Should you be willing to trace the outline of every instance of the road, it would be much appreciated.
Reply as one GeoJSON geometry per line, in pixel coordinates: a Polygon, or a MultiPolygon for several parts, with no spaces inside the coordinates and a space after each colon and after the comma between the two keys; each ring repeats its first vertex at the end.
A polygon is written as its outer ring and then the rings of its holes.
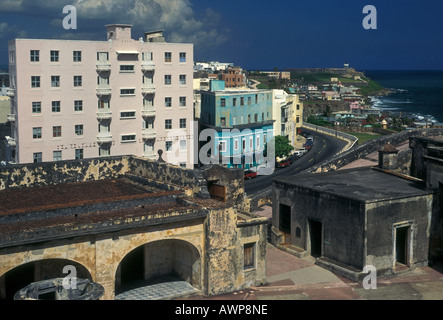
{"type": "Polygon", "coordinates": [[[296,161],[290,166],[286,168],[276,168],[273,174],[269,175],[263,175],[250,180],[245,180],[245,191],[248,196],[264,190],[272,185],[272,179],[282,175],[295,175],[307,169],[308,168],[324,161],[331,157],[344,148],[346,142],[331,136],[319,133],[314,130],[309,130],[304,128],[303,130],[311,134],[314,138],[314,145],[312,149],[302,157],[296,161]]]}

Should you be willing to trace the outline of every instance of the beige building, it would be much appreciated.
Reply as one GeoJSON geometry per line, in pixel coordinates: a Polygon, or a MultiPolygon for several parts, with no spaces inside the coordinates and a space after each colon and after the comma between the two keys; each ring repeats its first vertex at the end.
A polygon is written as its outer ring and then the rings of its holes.
{"type": "Polygon", "coordinates": [[[283,90],[273,90],[273,120],[275,120],[274,125],[274,136],[282,135],[288,138],[293,146],[294,146],[297,140],[297,129],[301,127],[303,122],[303,104],[299,100],[298,95],[292,95],[288,94],[283,90]]]}
{"type": "Polygon", "coordinates": [[[163,159],[173,164],[193,169],[194,158],[193,142],[193,44],[166,43],[161,31],[145,33],[143,38],[135,40],[131,38],[131,24],[107,25],[107,41],[90,41],[35,39],[16,39],[9,42],[9,56],[11,111],[9,116],[12,123],[11,135],[7,137],[12,162],[23,163],[55,161],[121,155],[134,155],[152,159],[156,158],[158,150],[163,150],[163,159]]]}

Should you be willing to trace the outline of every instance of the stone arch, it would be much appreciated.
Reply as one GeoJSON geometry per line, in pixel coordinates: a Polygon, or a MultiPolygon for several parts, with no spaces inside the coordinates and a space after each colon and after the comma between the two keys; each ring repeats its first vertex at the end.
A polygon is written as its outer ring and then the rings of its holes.
{"type": "Polygon", "coordinates": [[[200,289],[202,288],[202,259],[201,254],[195,245],[188,241],[175,238],[169,238],[149,242],[138,246],[127,253],[120,261],[115,274],[115,290],[116,294],[124,290],[130,282],[139,281],[149,281],[164,276],[172,276],[188,282],[193,286],[200,289]]]}
{"type": "Polygon", "coordinates": [[[83,278],[93,280],[90,271],[85,266],[78,262],[69,259],[59,258],[47,258],[45,259],[35,260],[17,265],[5,272],[0,276],[0,300],[12,300],[15,293],[19,290],[33,282],[44,280],[52,279],[57,277],[62,278],[67,276],[83,278]],[[75,275],[72,270],[64,270],[64,266],[74,266],[75,275]]]}

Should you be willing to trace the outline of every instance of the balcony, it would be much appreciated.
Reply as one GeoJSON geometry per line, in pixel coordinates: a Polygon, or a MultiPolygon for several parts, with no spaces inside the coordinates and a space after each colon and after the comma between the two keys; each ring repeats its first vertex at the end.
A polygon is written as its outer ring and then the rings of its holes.
{"type": "Polygon", "coordinates": [[[155,139],[156,137],[156,133],[154,129],[152,128],[144,128],[142,132],[142,138],[145,140],[151,139],[155,139]]]}
{"type": "Polygon", "coordinates": [[[110,72],[111,70],[111,64],[103,62],[100,62],[96,64],[96,71],[99,72],[110,72]]]}
{"type": "Polygon", "coordinates": [[[110,132],[102,132],[97,135],[97,142],[100,144],[108,143],[112,143],[112,136],[110,132]]]}
{"type": "Polygon", "coordinates": [[[15,114],[7,114],[7,120],[10,122],[14,122],[16,121],[15,114]]]}
{"type": "Polygon", "coordinates": [[[157,159],[157,154],[153,151],[146,151],[143,156],[143,157],[148,159],[155,160],[157,159]]]}
{"type": "Polygon", "coordinates": [[[112,119],[112,111],[107,109],[103,110],[99,110],[97,113],[97,119],[100,120],[108,120],[112,119]]]}
{"type": "Polygon", "coordinates": [[[142,88],[142,94],[154,94],[155,92],[155,86],[152,84],[144,84],[142,88]]]}
{"type": "Polygon", "coordinates": [[[108,85],[108,87],[100,87],[96,89],[97,96],[107,96],[111,95],[111,89],[108,85]]]}
{"type": "Polygon", "coordinates": [[[141,66],[142,73],[143,72],[147,72],[156,70],[155,69],[155,65],[153,61],[142,61],[141,66]]]}
{"type": "Polygon", "coordinates": [[[7,96],[13,98],[15,95],[15,89],[13,88],[8,88],[6,92],[7,96]]]}
{"type": "Polygon", "coordinates": [[[6,142],[9,147],[16,147],[17,143],[16,144],[16,139],[9,136],[5,136],[6,142]]]}
{"type": "Polygon", "coordinates": [[[149,108],[146,107],[142,109],[142,116],[145,117],[154,117],[155,115],[155,109],[153,107],[149,107],[149,108]]]}

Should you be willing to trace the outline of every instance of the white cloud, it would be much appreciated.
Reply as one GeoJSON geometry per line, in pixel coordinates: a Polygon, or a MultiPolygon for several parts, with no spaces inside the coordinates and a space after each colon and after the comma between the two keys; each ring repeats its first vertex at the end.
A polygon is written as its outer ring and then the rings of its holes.
{"type": "Polygon", "coordinates": [[[20,30],[17,26],[13,25],[14,26],[9,26],[7,22],[4,22],[0,23],[0,39],[13,40],[11,39],[18,38],[23,38],[27,36],[27,32],[23,30],[20,30]]]}
{"type": "MultiPolygon", "coordinates": [[[[62,10],[65,5],[71,5],[76,6],[79,32],[82,27],[81,21],[89,26],[87,32],[91,32],[91,26],[97,29],[99,23],[129,23],[134,25],[134,31],[140,32],[163,29],[170,37],[165,40],[172,42],[182,42],[193,43],[197,46],[207,46],[218,45],[226,41],[228,36],[226,32],[220,33],[219,27],[220,17],[215,11],[208,9],[198,18],[189,0],[70,0],[0,0],[0,12],[13,12],[42,17],[48,17],[48,23],[56,27],[63,18],[62,10]]],[[[104,30],[97,30],[98,35],[104,30]]]]}

